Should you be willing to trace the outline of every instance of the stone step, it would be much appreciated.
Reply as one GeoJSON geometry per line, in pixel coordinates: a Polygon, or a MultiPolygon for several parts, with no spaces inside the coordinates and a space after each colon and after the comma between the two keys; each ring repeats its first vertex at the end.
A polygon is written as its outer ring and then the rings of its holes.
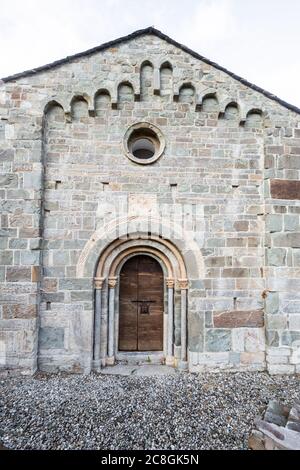
{"type": "Polygon", "coordinates": [[[147,354],[135,353],[131,353],[129,354],[127,353],[123,355],[120,353],[117,358],[116,364],[129,365],[161,365],[164,363],[164,359],[163,355],[159,354],[151,353],[147,354]]]}
{"type": "Polygon", "coordinates": [[[252,432],[249,439],[249,448],[253,450],[300,450],[300,404],[295,404],[291,409],[285,406],[273,399],[268,405],[263,420],[259,419],[255,421],[256,428],[252,432]]]}

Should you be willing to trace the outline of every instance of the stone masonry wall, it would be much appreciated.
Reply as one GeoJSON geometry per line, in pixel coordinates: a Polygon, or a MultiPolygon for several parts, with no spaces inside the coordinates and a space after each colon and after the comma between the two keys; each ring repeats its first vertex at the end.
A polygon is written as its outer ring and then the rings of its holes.
{"type": "Polygon", "coordinates": [[[278,127],[284,123],[280,120],[271,134],[267,136],[266,145],[266,168],[265,172],[266,190],[266,308],[267,334],[267,356],[268,370],[272,373],[291,373],[300,372],[300,276],[300,225],[299,221],[300,213],[300,189],[299,185],[300,169],[300,130],[291,128],[287,126],[278,127]]]}
{"type": "Polygon", "coordinates": [[[83,249],[111,215],[104,202],[116,207],[120,200],[134,196],[150,198],[160,214],[166,204],[173,210],[179,205],[192,206],[203,214],[201,224],[192,231],[205,265],[205,273],[193,272],[186,258],[189,277],[189,370],[226,369],[268,370],[272,373],[299,373],[300,309],[299,284],[300,234],[299,224],[300,116],[220,71],[153,35],[147,35],[46,71],[1,85],[0,120],[1,251],[0,258],[1,303],[0,320],[0,368],[32,373],[38,365],[42,370],[90,371],[92,357],[93,311],[93,281],[97,258],[88,278],[77,278],[77,264],[83,249]],[[122,146],[123,137],[129,126],[138,121],[148,121],[160,128],[167,142],[165,154],[151,166],[140,166],[126,159],[122,146]]]}

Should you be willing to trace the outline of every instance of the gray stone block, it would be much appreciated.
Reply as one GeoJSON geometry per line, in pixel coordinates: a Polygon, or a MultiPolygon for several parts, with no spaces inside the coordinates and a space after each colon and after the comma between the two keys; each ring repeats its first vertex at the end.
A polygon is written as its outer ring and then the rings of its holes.
{"type": "Polygon", "coordinates": [[[266,229],[267,231],[272,233],[274,232],[278,232],[282,231],[283,225],[283,219],[282,215],[278,214],[267,215],[266,218],[266,229]]]}
{"type": "Polygon", "coordinates": [[[63,349],[64,347],[64,334],[65,336],[64,328],[60,328],[42,327],[41,329],[40,327],[39,340],[39,345],[41,349],[49,350],[50,349],[63,349]]]}
{"type": "Polygon", "coordinates": [[[285,266],[286,264],[286,260],[287,250],[283,248],[273,248],[275,249],[270,249],[266,250],[267,256],[267,265],[270,266],[285,266]]]}
{"type": "Polygon", "coordinates": [[[31,189],[40,190],[41,188],[42,180],[42,176],[41,172],[36,173],[34,172],[30,173],[25,173],[24,176],[24,189],[31,189]]]}
{"type": "Polygon", "coordinates": [[[0,174],[0,187],[13,188],[17,188],[18,186],[18,175],[13,174],[9,174],[3,175],[0,174]]]}
{"type": "Polygon", "coordinates": [[[93,290],[89,290],[91,291],[77,291],[71,292],[71,301],[73,302],[91,301],[93,298],[93,290]]]}
{"type": "Polygon", "coordinates": [[[294,342],[300,342],[300,332],[298,331],[284,331],[281,336],[281,344],[284,346],[292,346],[294,342]]]}
{"type": "Polygon", "coordinates": [[[267,411],[264,418],[264,419],[266,422],[275,424],[278,426],[283,426],[283,428],[286,424],[286,420],[287,421],[285,417],[281,415],[277,414],[274,413],[268,410],[267,411]]]}
{"type": "Polygon", "coordinates": [[[231,341],[231,330],[211,329],[212,330],[207,330],[206,335],[206,351],[211,352],[223,352],[230,351],[232,346],[231,341]]]}
{"type": "Polygon", "coordinates": [[[273,240],[275,248],[276,247],[285,247],[300,248],[300,232],[295,233],[275,234],[273,240]]]}
{"type": "Polygon", "coordinates": [[[266,333],[266,337],[267,345],[271,347],[279,347],[279,334],[277,331],[273,331],[267,330],[266,333]]]}
{"type": "Polygon", "coordinates": [[[26,266],[27,265],[33,266],[35,265],[39,265],[40,261],[40,255],[39,251],[27,251],[23,250],[21,253],[21,264],[26,266]]]}
{"type": "MultiPolygon", "coordinates": [[[[285,231],[299,231],[300,229],[299,220],[299,216],[297,215],[291,215],[289,214],[284,216],[284,227],[285,231]]],[[[300,162],[300,157],[299,160],[300,162]]]]}
{"type": "Polygon", "coordinates": [[[204,328],[204,315],[200,313],[190,312],[188,322],[189,332],[188,330],[189,346],[189,350],[192,352],[203,352],[204,328]]]}
{"type": "Polygon", "coordinates": [[[12,265],[13,263],[13,253],[14,252],[6,250],[8,251],[4,251],[0,252],[0,265],[12,265]]]}
{"type": "Polygon", "coordinates": [[[239,366],[239,365],[241,361],[241,354],[239,353],[234,352],[230,352],[229,357],[229,362],[235,366],[239,366]]]}
{"type": "Polygon", "coordinates": [[[88,279],[60,279],[59,282],[59,290],[71,290],[75,291],[82,290],[88,290],[92,288],[92,280],[88,279]]]}
{"type": "Polygon", "coordinates": [[[278,313],[279,309],[279,293],[277,292],[268,292],[267,295],[267,297],[265,301],[265,308],[266,314],[274,314],[278,313]]]}

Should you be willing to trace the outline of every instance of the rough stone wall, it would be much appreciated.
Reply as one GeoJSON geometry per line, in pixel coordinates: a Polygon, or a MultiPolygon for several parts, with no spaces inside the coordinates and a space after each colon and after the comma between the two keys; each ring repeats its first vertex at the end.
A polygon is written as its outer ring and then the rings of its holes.
{"type": "Polygon", "coordinates": [[[0,173],[1,215],[0,246],[0,368],[13,370],[24,373],[33,373],[37,366],[37,342],[40,270],[41,226],[42,168],[41,158],[42,152],[42,144],[41,127],[42,123],[41,96],[38,90],[30,85],[12,83],[1,87],[0,102],[0,173]]]}
{"type": "Polygon", "coordinates": [[[288,122],[283,119],[278,121],[277,126],[266,136],[266,158],[265,162],[266,200],[266,309],[267,335],[267,356],[268,370],[272,373],[300,373],[300,296],[299,292],[300,284],[300,226],[299,222],[300,212],[300,129],[290,127],[288,122]]]}
{"type": "Polygon", "coordinates": [[[148,35],[47,71],[4,84],[1,88],[1,250],[0,267],[1,292],[0,349],[0,366],[30,373],[37,367],[37,352],[39,340],[39,367],[44,370],[68,370],[78,372],[90,370],[92,357],[93,305],[93,277],[97,259],[88,277],[77,278],[77,264],[84,247],[111,216],[104,203],[117,206],[121,198],[142,197],[154,198],[154,207],[161,213],[165,204],[172,208],[178,205],[192,206],[204,215],[193,235],[204,261],[205,272],[200,275],[187,266],[189,273],[189,370],[226,369],[269,370],[273,373],[291,373],[299,370],[297,351],[300,338],[299,257],[299,183],[287,184],[289,180],[299,180],[300,142],[300,117],[259,93],[155,36],[148,35]],[[161,129],[167,141],[165,153],[156,163],[145,167],[134,164],[125,157],[122,146],[123,137],[129,126],[138,121],[149,121],[161,129]]]}

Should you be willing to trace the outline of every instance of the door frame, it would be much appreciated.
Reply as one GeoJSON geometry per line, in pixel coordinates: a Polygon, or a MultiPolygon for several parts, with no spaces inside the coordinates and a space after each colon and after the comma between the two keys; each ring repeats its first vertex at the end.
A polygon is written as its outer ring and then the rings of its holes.
{"type": "Polygon", "coordinates": [[[164,325],[164,346],[163,357],[165,364],[187,370],[188,366],[189,355],[188,346],[188,336],[189,282],[184,258],[177,246],[169,240],[155,234],[131,233],[127,232],[124,236],[104,245],[97,257],[94,274],[94,302],[93,319],[94,323],[93,334],[93,349],[92,368],[96,371],[100,371],[102,367],[114,365],[118,354],[118,344],[119,288],[118,284],[120,270],[127,259],[138,254],[151,255],[158,261],[162,268],[164,275],[164,282],[165,300],[164,325]]]}
{"type": "Polygon", "coordinates": [[[138,252],[140,253],[133,253],[124,258],[120,264],[116,273],[117,281],[115,303],[115,354],[116,360],[122,360],[132,357],[146,358],[150,357],[150,361],[152,358],[165,360],[167,356],[167,322],[168,318],[167,314],[168,310],[168,299],[165,279],[167,276],[166,270],[164,265],[158,257],[150,253],[138,252]],[[120,315],[119,311],[120,305],[120,274],[127,261],[138,256],[147,256],[156,260],[160,266],[163,274],[163,301],[164,305],[163,318],[163,351],[132,351],[134,352],[119,351],[119,319],[120,315]]]}

